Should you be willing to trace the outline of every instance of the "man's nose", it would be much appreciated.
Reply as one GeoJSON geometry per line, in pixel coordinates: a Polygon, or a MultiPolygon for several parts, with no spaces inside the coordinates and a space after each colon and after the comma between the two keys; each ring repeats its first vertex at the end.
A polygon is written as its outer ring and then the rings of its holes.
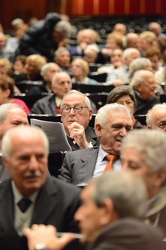
{"type": "Polygon", "coordinates": [[[120,135],[122,136],[126,136],[127,135],[127,131],[125,127],[122,127],[120,130],[120,135]]]}
{"type": "Polygon", "coordinates": [[[38,166],[38,161],[36,157],[35,156],[31,156],[30,160],[30,164],[29,165],[30,169],[36,169],[38,166]]]}

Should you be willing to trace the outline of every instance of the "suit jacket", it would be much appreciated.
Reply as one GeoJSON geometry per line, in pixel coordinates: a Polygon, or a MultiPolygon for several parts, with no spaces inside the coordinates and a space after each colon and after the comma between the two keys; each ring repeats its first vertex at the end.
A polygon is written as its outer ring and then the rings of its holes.
{"type": "Polygon", "coordinates": [[[11,176],[7,169],[5,168],[2,162],[2,158],[0,155],[0,183],[10,178],[11,176]]]}
{"type": "Polygon", "coordinates": [[[125,219],[120,219],[114,222],[104,229],[94,242],[89,246],[89,250],[153,250],[158,249],[163,250],[165,249],[164,244],[162,241],[163,237],[163,233],[159,230],[158,229],[146,224],[143,222],[133,218],[123,218],[125,219]]]}
{"type": "Polygon", "coordinates": [[[67,181],[65,182],[70,182],[74,184],[86,183],[93,177],[93,173],[95,168],[95,166],[97,159],[99,147],[94,147],[93,148],[89,148],[72,152],[67,152],[64,159],[61,171],[61,173],[58,177],[61,179],[67,181]]]}
{"type": "MultiPolygon", "coordinates": [[[[31,225],[36,224],[43,224],[47,225],[50,224],[55,226],[59,232],[75,232],[79,231],[77,223],[74,221],[73,216],[79,205],[79,199],[80,189],[70,184],[62,182],[59,180],[49,175],[44,185],[39,192],[35,202],[34,210],[31,221],[31,225]]],[[[0,193],[0,233],[13,234],[17,233],[14,227],[14,201],[12,189],[11,184],[11,179],[6,181],[1,184],[0,193]]]]}
{"type": "Polygon", "coordinates": [[[33,106],[31,110],[31,113],[34,114],[48,114],[55,115],[57,114],[56,111],[55,94],[50,94],[52,95],[49,95],[45,97],[38,100],[33,106]]]}
{"type": "MultiPolygon", "coordinates": [[[[99,145],[99,141],[95,133],[94,129],[88,126],[85,130],[85,131],[87,142],[91,142],[93,146],[97,146],[99,145]]],[[[67,137],[69,143],[72,149],[72,151],[74,151],[80,149],[78,145],[73,143],[73,140],[69,137],[67,137]]]]}

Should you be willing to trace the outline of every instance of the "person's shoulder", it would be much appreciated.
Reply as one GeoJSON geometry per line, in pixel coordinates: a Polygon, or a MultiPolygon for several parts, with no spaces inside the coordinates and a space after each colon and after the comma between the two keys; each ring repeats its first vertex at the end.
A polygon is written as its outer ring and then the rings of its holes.
{"type": "Polygon", "coordinates": [[[65,182],[55,177],[51,176],[49,178],[49,182],[52,183],[53,186],[56,186],[57,191],[60,191],[61,193],[64,192],[71,192],[72,194],[79,195],[81,190],[76,186],[70,183],[65,182]]]}
{"type": "Polygon", "coordinates": [[[76,150],[74,151],[70,151],[66,152],[66,155],[69,155],[70,157],[74,157],[74,158],[82,156],[91,154],[93,152],[98,150],[98,146],[94,146],[96,147],[92,147],[83,149],[76,150]]]}
{"type": "Polygon", "coordinates": [[[34,105],[37,104],[45,103],[47,101],[52,100],[50,99],[55,98],[55,95],[53,94],[48,94],[48,95],[42,98],[37,101],[36,102],[34,105]]]}

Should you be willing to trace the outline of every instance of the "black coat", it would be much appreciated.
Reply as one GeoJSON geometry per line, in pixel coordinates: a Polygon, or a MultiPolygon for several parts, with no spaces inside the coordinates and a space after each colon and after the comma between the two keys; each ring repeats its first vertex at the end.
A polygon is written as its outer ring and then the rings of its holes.
{"type": "Polygon", "coordinates": [[[57,43],[53,41],[52,36],[55,24],[61,20],[60,15],[56,13],[48,13],[44,19],[37,22],[28,29],[20,41],[20,44],[16,52],[16,56],[19,55],[24,55],[39,54],[46,57],[49,61],[53,60],[54,56],[54,53],[58,46],[58,44],[57,43]]]}

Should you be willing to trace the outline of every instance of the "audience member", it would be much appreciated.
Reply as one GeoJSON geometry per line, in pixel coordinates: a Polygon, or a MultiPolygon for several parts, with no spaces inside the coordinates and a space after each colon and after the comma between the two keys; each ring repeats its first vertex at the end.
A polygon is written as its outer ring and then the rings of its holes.
{"type": "Polygon", "coordinates": [[[132,65],[133,60],[137,59],[135,58],[140,58],[141,55],[140,54],[139,50],[135,48],[128,48],[123,51],[122,60],[123,63],[121,67],[119,67],[112,72],[109,73],[106,80],[107,83],[114,84],[116,87],[116,82],[119,80],[122,84],[129,83],[130,74],[129,69],[131,63],[132,65]]]}
{"type": "Polygon", "coordinates": [[[70,23],[65,21],[61,21],[61,18],[59,14],[55,13],[48,13],[45,18],[45,19],[37,21],[36,23],[31,26],[30,27],[26,32],[20,41],[20,44],[18,49],[16,53],[16,55],[25,54],[23,55],[39,54],[47,58],[48,61],[53,61],[54,57],[54,52],[58,47],[58,45],[61,41],[70,36],[71,32],[71,27],[70,23]]]}
{"type": "Polygon", "coordinates": [[[71,185],[63,183],[48,174],[47,158],[49,150],[47,135],[39,128],[34,126],[21,126],[19,127],[10,129],[4,136],[2,140],[2,157],[4,165],[11,174],[11,178],[1,184],[0,193],[1,200],[0,205],[0,211],[1,215],[0,224],[0,232],[7,234],[17,234],[22,235],[22,228],[39,223],[48,225],[49,224],[53,225],[61,232],[78,232],[78,226],[74,221],[74,214],[79,205],[79,196],[80,190],[71,185]]]}
{"type": "MultiPolygon", "coordinates": [[[[117,250],[141,250],[164,249],[163,242],[162,243],[163,234],[157,229],[141,221],[140,218],[144,216],[145,211],[146,193],[145,186],[138,177],[135,177],[129,173],[123,172],[119,173],[111,172],[100,177],[90,182],[88,186],[83,191],[81,195],[82,204],[75,214],[75,219],[79,221],[82,233],[81,241],[88,243],[87,249],[92,250],[103,249],[108,250],[112,249],[117,250]]],[[[24,234],[27,236],[30,250],[34,250],[42,242],[43,247],[51,249],[63,249],[66,244],[76,237],[72,234],[66,234],[60,239],[56,237],[56,230],[53,226],[35,225],[31,228],[24,229],[24,234]]]]}
{"type": "Polygon", "coordinates": [[[115,88],[108,94],[107,101],[108,104],[112,103],[116,103],[121,104],[127,107],[130,111],[132,118],[133,125],[133,129],[139,129],[143,128],[143,126],[139,121],[135,119],[134,114],[135,109],[137,105],[135,94],[131,87],[129,86],[125,86],[123,85],[115,88]]]}
{"type": "Polygon", "coordinates": [[[1,146],[2,139],[4,135],[10,128],[21,125],[28,125],[28,121],[27,116],[25,112],[21,107],[16,104],[6,103],[7,104],[2,104],[0,107],[0,182],[1,182],[9,178],[10,176],[9,172],[7,170],[4,166],[2,162],[1,155],[2,157],[1,146]]]}
{"type": "Polygon", "coordinates": [[[55,52],[55,56],[54,59],[55,63],[59,64],[58,65],[61,69],[61,70],[66,72],[69,73],[71,72],[70,66],[71,62],[71,59],[70,54],[67,48],[63,47],[59,47],[55,52]]]}
{"type": "MultiPolygon", "coordinates": [[[[132,124],[131,115],[129,109],[122,105],[114,103],[115,104],[108,104],[99,109],[95,119],[95,130],[100,142],[100,146],[98,147],[88,148],[83,150],[79,150],[75,152],[68,152],[66,153],[59,178],[67,182],[70,182],[74,184],[81,185],[83,183],[87,183],[89,179],[102,175],[105,171],[114,169],[115,170],[121,170],[121,162],[119,156],[119,152],[121,147],[122,139],[132,128],[132,124]],[[108,161],[110,163],[107,165],[108,161]],[[110,160],[109,155],[111,158],[110,160]]],[[[78,133],[76,129],[75,134],[78,133]]]]}
{"type": "Polygon", "coordinates": [[[166,195],[165,197],[166,188],[165,184],[166,178],[166,164],[165,166],[166,158],[166,135],[164,131],[158,130],[136,130],[129,134],[124,140],[122,144],[121,152],[121,156],[123,165],[123,169],[130,169],[137,175],[142,177],[146,184],[149,197],[148,206],[148,211],[146,215],[147,219],[152,223],[154,227],[158,226],[162,228],[166,237],[166,225],[165,221],[166,211],[166,195]]]}
{"type": "Polygon", "coordinates": [[[137,105],[134,115],[146,115],[149,109],[151,109],[155,104],[159,103],[159,97],[155,95],[155,90],[157,85],[156,82],[154,74],[150,71],[146,70],[138,70],[134,75],[130,83],[130,85],[133,89],[135,92],[136,99],[137,101],[137,105]]]}
{"type": "Polygon", "coordinates": [[[61,114],[60,110],[60,106],[62,101],[63,96],[67,93],[72,89],[71,79],[69,74],[65,72],[61,72],[54,74],[54,75],[52,79],[51,88],[53,92],[54,93],[38,100],[33,106],[31,110],[31,113],[34,114],[50,114],[54,115],[61,114]]]}
{"type": "Polygon", "coordinates": [[[30,112],[29,108],[28,107],[24,101],[18,98],[14,98],[14,81],[10,81],[9,78],[4,77],[0,76],[0,105],[7,103],[13,103],[17,104],[22,107],[27,114],[31,113],[30,112]]]}
{"type": "Polygon", "coordinates": [[[121,23],[116,23],[113,28],[113,32],[115,32],[121,34],[123,36],[125,36],[127,33],[127,28],[125,24],[121,23]]]}
{"type": "Polygon", "coordinates": [[[45,86],[46,90],[48,93],[52,93],[52,90],[51,85],[53,77],[55,74],[60,72],[61,71],[60,67],[55,63],[51,62],[46,64],[41,68],[41,75],[43,78],[45,82],[45,86]]]}
{"type": "Polygon", "coordinates": [[[5,49],[6,45],[6,42],[7,38],[6,38],[4,33],[2,32],[0,32],[0,58],[5,58],[9,59],[9,55],[6,51],[5,49]]]}
{"type": "Polygon", "coordinates": [[[84,59],[80,58],[77,58],[73,59],[73,60],[71,64],[71,69],[72,77],[71,82],[74,83],[78,83],[93,84],[97,83],[97,81],[93,79],[91,79],[88,77],[89,71],[89,66],[88,64],[84,59]]]}
{"type": "Polygon", "coordinates": [[[152,32],[158,37],[162,37],[166,38],[166,34],[162,33],[162,29],[161,25],[157,22],[153,22],[149,23],[148,29],[150,29],[148,30],[152,32]]]}
{"type": "Polygon", "coordinates": [[[105,47],[101,49],[102,54],[104,54],[107,59],[108,63],[110,60],[110,58],[114,50],[120,48],[118,49],[122,49],[123,47],[123,40],[122,37],[124,36],[116,32],[112,32],[107,35],[106,43],[105,47]]]}
{"type": "Polygon", "coordinates": [[[166,103],[161,103],[163,104],[157,104],[153,106],[153,108],[148,111],[146,118],[146,123],[149,129],[160,129],[166,132],[166,103]]]}
{"type": "Polygon", "coordinates": [[[66,132],[68,141],[73,151],[74,150],[82,149],[86,148],[91,147],[98,145],[98,142],[97,137],[93,128],[89,126],[89,123],[92,118],[93,110],[91,106],[91,102],[87,96],[80,92],[75,90],[71,90],[64,96],[61,105],[61,114],[62,112],[61,118],[64,128],[66,132]]]}
{"type": "Polygon", "coordinates": [[[149,31],[144,31],[140,33],[139,36],[139,48],[141,52],[141,55],[144,56],[147,49],[149,49],[153,44],[153,43],[157,38],[155,34],[153,32],[149,31]]]}
{"type": "Polygon", "coordinates": [[[97,72],[100,73],[105,73],[109,74],[110,73],[114,73],[115,69],[116,69],[122,66],[123,65],[122,60],[123,50],[121,49],[116,49],[112,52],[112,56],[110,58],[110,64],[105,65],[98,68],[97,72]]]}
{"type": "Polygon", "coordinates": [[[92,44],[96,44],[97,40],[98,42],[98,38],[99,34],[94,30],[89,28],[87,29],[83,29],[78,32],[76,40],[77,44],[76,46],[69,46],[68,49],[70,53],[72,59],[75,56],[79,56],[83,57],[84,55],[84,50],[88,45],[92,44]]]}
{"type": "Polygon", "coordinates": [[[125,48],[137,48],[138,50],[139,36],[139,35],[133,32],[130,32],[126,34],[125,44],[125,48]]]}
{"type": "Polygon", "coordinates": [[[21,55],[17,57],[16,56],[13,67],[14,73],[14,75],[18,75],[22,73],[23,73],[27,72],[25,71],[26,57],[27,56],[22,55],[21,55]]]}

